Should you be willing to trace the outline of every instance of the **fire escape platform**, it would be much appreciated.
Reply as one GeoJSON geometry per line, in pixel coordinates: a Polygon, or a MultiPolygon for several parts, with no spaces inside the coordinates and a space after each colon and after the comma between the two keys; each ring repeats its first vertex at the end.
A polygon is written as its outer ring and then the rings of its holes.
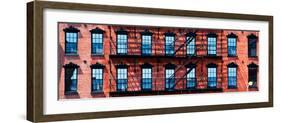
{"type": "Polygon", "coordinates": [[[215,59],[222,59],[222,56],[197,56],[199,55],[195,56],[173,56],[157,55],[149,55],[151,56],[145,55],[109,55],[109,58],[168,58],[183,59],[196,59],[200,58],[204,57],[202,58],[215,59]]]}
{"type": "Polygon", "coordinates": [[[124,91],[110,92],[110,96],[113,97],[130,96],[144,96],[159,95],[163,95],[180,94],[184,94],[201,93],[212,93],[221,92],[224,90],[221,88],[205,88],[203,89],[193,89],[177,90],[171,90],[173,91],[166,90],[154,91],[156,90],[150,91],[142,91],[144,90],[136,91],[124,91]]]}

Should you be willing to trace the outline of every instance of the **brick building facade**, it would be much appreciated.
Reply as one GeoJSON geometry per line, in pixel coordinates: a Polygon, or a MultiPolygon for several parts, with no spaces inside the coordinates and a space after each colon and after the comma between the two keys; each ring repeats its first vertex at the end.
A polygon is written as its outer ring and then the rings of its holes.
{"type": "Polygon", "coordinates": [[[217,92],[258,91],[258,55],[259,43],[258,39],[259,31],[253,31],[230,30],[212,29],[175,28],[167,27],[135,26],[113,25],[81,24],[73,23],[58,23],[58,30],[59,37],[58,46],[58,69],[59,99],[76,98],[110,97],[117,96],[159,95],[166,94],[201,93],[217,92]]]}

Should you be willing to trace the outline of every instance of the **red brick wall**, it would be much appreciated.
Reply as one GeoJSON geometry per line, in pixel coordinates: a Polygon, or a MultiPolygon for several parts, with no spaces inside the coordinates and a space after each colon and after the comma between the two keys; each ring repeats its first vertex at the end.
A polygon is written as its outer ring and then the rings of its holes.
{"type": "MultiPolygon", "coordinates": [[[[247,36],[253,33],[254,35],[258,36],[258,32],[254,31],[217,30],[203,29],[189,29],[148,27],[120,26],[97,25],[93,24],[81,24],[59,23],[58,26],[59,39],[58,44],[58,70],[59,76],[58,80],[59,86],[59,99],[68,98],[86,98],[110,96],[109,93],[110,89],[115,90],[114,86],[110,86],[110,81],[113,85],[115,83],[114,78],[116,78],[116,72],[115,65],[122,63],[129,65],[128,72],[128,91],[136,90],[140,90],[141,66],[144,63],[149,63],[153,65],[152,73],[153,79],[153,90],[164,90],[165,86],[163,76],[164,78],[165,64],[170,63],[177,65],[177,67],[190,63],[194,63],[199,59],[201,60],[197,63],[196,72],[196,77],[204,79],[198,79],[197,84],[197,88],[202,89],[206,88],[207,84],[207,72],[206,65],[210,63],[214,63],[218,65],[217,71],[218,87],[221,87],[225,91],[249,91],[247,83],[248,83],[248,70],[247,65],[253,62],[258,65],[258,58],[248,58],[248,41],[247,36]],[[112,37],[112,41],[116,42],[116,32],[121,27],[128,32],[128,54],[132,53],[137,54],[141,53],[140,47],[141,41],[141,33],[146,29],[153,33],[152,40],[152,49],[158,49],[157,51],[152,50],[152,54],[156,53],[159,55],[164,55],[164,33],[169,31],[175,33],[176,40],[175,49],[178,49],[179,46],[184,43],[186,36],[184,35],[188,32],[192,32],[197,31],[196,42],[196,48],[198,49],[202,48],[203,43],[206,50],[207,42],[207,34],[213,32],[217,34],[217,55],[223,57],[217,58],[198,58],[187,59],[180,56],[185,54],[185,50],[181,50],[175,55],[180,58],[161,58],[157,57],[145,58],[111,58],[109,53],[117,51],[111,45],[110,37],[112,37]],[[64,69],[62,66],[71,62],[80,66],[78,70],[78,85],[77,87],[78,95],[64,95],[64,69]],[[70,56],[64,54],[65,46],[65,32],[62,30],[70,26],[72,26],[80,30],[78,42],[78,56],[70,56]],[[104,72],[104,84],[103,88],[104,92],[103,94],[91,94],[91,70],[90,65],[98,63],[105,65],[104,72]],[[104,36],[104,55],[100,56],[95,56],[91,55],[91,35],[90,30],[94,29],[97,27],[105,31],[104,36]],[[227,65],[232,62],[238,64],[237,75],[237,89],[228,89],[227,84],[227,65]],[[227,57],[227,35],[231,33],[238,35],[237,42],[237,57],[227,57]],[[111,73],[114,79],[111,79],[110,74],[111,73]]],[[[186,68],[182,67],[176,74],[177,79],[181,77],[185,74],[186,68]]],[[[175,89],[184,89],[185,82],[181,80],[175,89]]],[[[207,51],[205,50],[198,50],[196,55],[206,55],[207,51]]]]}

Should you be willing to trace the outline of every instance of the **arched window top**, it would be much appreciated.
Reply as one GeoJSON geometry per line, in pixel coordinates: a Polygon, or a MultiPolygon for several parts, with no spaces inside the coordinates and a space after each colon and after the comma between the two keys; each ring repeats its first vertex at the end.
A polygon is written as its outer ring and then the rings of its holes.
{"type": "Polygon", "coordinates": [[[238,65],[233,62],[227,65],[229,67],[238,67],[238,65]]]}
{"type": "Polygon", "coordinates": [[[106,67],[98,62],[95,64],[93,64],[89,67],[94,68],[103,68],[106,67]]]}
{"type": "Polygon", "coordinates": [[[246,37],[249,39],[257,39],[257,36],[252,33],[246,37]]]}
{"type": "Polygon", "coordinates": [[[196,33],[194,32],[189,32],[185,34],[187,35],[185,36],[190,37],[196,37],[196,33]]]}
{"type": "Polygon", "coordinates": [[[169,31],[163,34],[166,36],[175,36],[175,33],[169,31]]]}
{"type": "Polygon", "coordinates": [[[192,63],[190,63],[184,66],[187,68],[195,68],[196,66],[196,64],[192,63]]]}
{"type": "Polygon", "coordinates": [[[129,32],[126,31],[122,28],[121,28],[115,32],[118,34],[127,34],[129,32]]]}
{"type": "Polygon", "coordinates": [[[252,63],[247,66],[250,68],[257,68],[259,66],[254,63],[252,63]]]}
{"type": "Polygon", "coordinates": [[[65,32],[80,32],[80,30],[72,26],[69,27],[62,30],[65,32]]]}
{"type": "Polygon", "coordinates": [[[169,63],[165,65],[165,68],[168,69],[172,69],[176,68],[176,65],[169,63]]]}
{"type": "Polygon", "coordinates": [[[104,33],[106,31],[104,31],[98,27],[96,27],[96,28],[89,31],[92,33],[104,33]]]}
{"type": "Polygon", "coordinates": [[[154,66],[148,63],[145,63],[140,66],[143,68],[152,68],[154,66]]]}
{"type": "Polygon", "coordinates": [[[217,66],[217,65],[213,63],[210,63],[206,65],[207,67],[216,68],[217,66]]]}
{"type": "Polygon", "coordinates": [[[75,64],[71,62],[68,64],[66,64],[62,67],[67,68],[79,68],[79,65],[75,64]]]}
{"type": "Polygon", "coordinates": [[[226,36],[229,38],[237,38],[237,35],[232,32],[226,36]]]}
{"type": "Polygon", "coordinates": [[[207,37],[217,37],[217,34],[212,32],[211,31],[208,35],[207,33],[207,37]]]}
{"type": "Polygon", "coordinates": [[[141,31],[141,35],[151,35],[154,34],[147,29],[145,29],[142,33],[141,31]]]}
{"type": "Polygon", "coordinates": [[[118,68],[127,68],[129,66],[123,63],[122,63],[115,66],[118,68]]]}

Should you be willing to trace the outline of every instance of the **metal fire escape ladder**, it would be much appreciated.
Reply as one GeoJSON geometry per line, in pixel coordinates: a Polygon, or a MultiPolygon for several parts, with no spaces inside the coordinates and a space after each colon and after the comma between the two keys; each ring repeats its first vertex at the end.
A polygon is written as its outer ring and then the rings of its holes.
{"type": "Polygon", "coordinates": [[[110,74],[110,82],[109,80],[110,84],[110,93],[112,90],[112,80],[114,80],[117,85],[117,82],[116,77],[115,79],[112,73],[111,66],[112,65],[110,61],[109,60],[110,66],[109,70],[108,67],[104,67],[109,71],[111,72],[109,72],[110,74]]]}
{"type": "MultiPolygon", "coordinates": [[[[190,62],[187,60],[185,60],[184,64],[183,64],[179,67],[178,67],[174,73],[174,74],[169,77],[169,82],[170,80],[171,79],[175,77],[175,73],[181,69],[187,62],[190,62]]],[[[187,43],[187,46],[194,38],[195,37],[191,37],[186,41],[184,42],[187,43]]],[[[193,56],[188,56],[188,60],[189,59],[193,56]]]]}
{"type": "MultiPolygon", "coordinates": [[[[133,92],[134,91],[138,91],[138,87],[139,88],[135,82],[138,82],[138,79],[136,77],[138,76],[131,74],[132,73],[128,70],[127,72],[130,72],[128,74],[128,78],[130,75],[130,79],[131,77],[133,82],[130,83],[131,86],[130,86],[133,92]]],[[[137,59],[134,59],[134,72],[135,74],[138,73],[136,68],[137,68],[136,64],[137,66],[137,59]]],[[[137,36],[136,27],[134,27],[134,39],[136,43],[137,41],[137,36]]],[[[128,89],[129,87],[129,83],[127,83],[128,85],[128,89]]],[[[130,67],[132,65],[129,65],[129,69],[130,67]]]]}
{"type": "Polygon", "coordinates": [[[114,44],[112,37],[111,30],[111,26],[108,26],[108,27],[110,31],[109,30],[110,34],[110,54],[117,54],[117,45],[116,47],[117,43],[117,40],[114,44]],[[115,52],[111,50],[115,49],[115,52]],[[113,47],[114,47],[114,48],[113,49],[113,47]]]}
{"type": "MultiPolygon", "coordinates": [[[[117,82],[116,77],[115,79],[112,73],[111,66],[112,64],[110,60],[109,63],[110,67],[108,71],[111,71],[109,72],[110,74],[110,90],[109,90],[111,93],[112,89],[112,80],[114,80],[116,84],[115,87],[117,84],[117,82]]],[[[109,30],[110,34],[110,53],[112,53],[112,48],[113,50],[112,45],[114,45],[113,41],[112,40],[111,27],[112,26],[108,26],[108,27],[110,31],[109,30]]],[[[104,67],[107,68],[108,70],[108,67],[104,67]]],[[[116,45],[115,46],[116,48],[116,45]]]]}
{"type": "MultiPolygon", "coordinates": [[[[194,38],[192,35],[191,39],[189,36],[188,40],[187,40],[182,44],[181,44],[177,50],[175,50],[174,54],[175,56],[177,52],[181,50],[181,48],[185,47],[183,46],[188,46],[190,43],[190,41],[191,43],[194,38]]],[[[197,33],[197,31],[196,31],[193,33],[197,33]]]]}
{"type": "MultiPolygon", "coordinates": [[[[176,73],[184,66],[185,66],[186,63],[190,61],[188,60],[184,60],[184,63],[179,67],[178,67],[174,73],[174,74],[171,75],[168,80],[168,82],[169,84],[172,79],[173,78],[175,78],[176,73]]],[[[182,77],[178,80],[176,81],[172,87],[173,89],[179,82],[179,81],[185,78],[184,76],[189,73],[192,69],[191,69],[187,71],[186,72],[183,76],[184,77],[182,77]]],[[[185,46],[185,43],[187,45],[196,37],[190,37],[185,41],[184,45],[183,43],[179,49],[183,46],[185,46]]],[[[188,56],[188,59],[191,59],[192,56],[188,56]]],[[[200,61],[198,60],[194,63],[196,64],[200,61]]]]}
{"type": "MultiPolygon", "coordinates": [[[[182,75],[184,76],[182,76],[176,81],[172,87],[173,88],[182,80],[187,78],[185,76],[189,73],[194,69],[196,68],[191,68],[193,69],[189,69],[189,70],[185,72],[186,73],[182,75]]],[[[201,60],[198,60],[194,63],[196,64],[201,60]]]]}

